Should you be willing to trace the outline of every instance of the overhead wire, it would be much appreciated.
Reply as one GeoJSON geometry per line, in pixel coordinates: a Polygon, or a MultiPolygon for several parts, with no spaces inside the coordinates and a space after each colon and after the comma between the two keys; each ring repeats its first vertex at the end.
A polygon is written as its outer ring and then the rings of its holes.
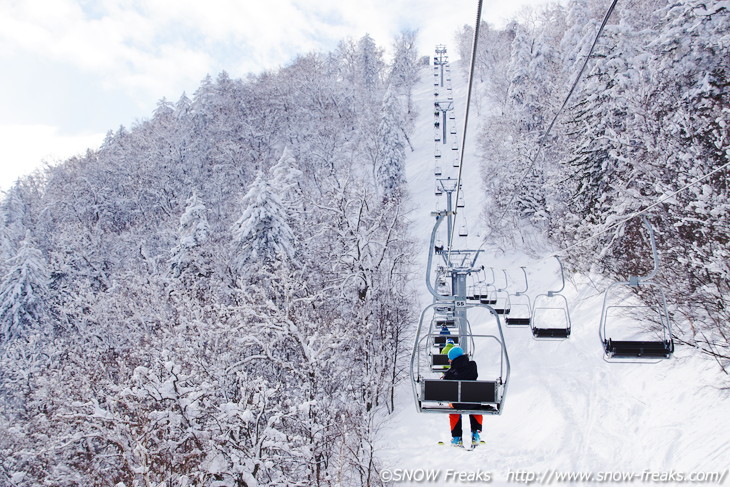
{"type": "Polygon", "coordinates": [[[456,216],[458,212],[458,203],[461,189],[461,185],[466,141],[469,116],[470,109],[474,74],[478,41],[482,12],[483,0],[478,1],[476,20],[472,45],[466,102],[465,114],[462,133],[462,140],[460,149],[460,159],[456,191],[456,199],[457,205],[453,212],[454,218],[454,224],[451,229],[451,233],[448,239],[448,246],[447,261],[450,261],[450,259],[456,225],[456,216]]]}
{"type": "MultiPolygon", "coordinates": [[[[702,182],[730,166],[730,161],[665,196],[648,206],[634,212],[615,223],[604,228],[570,245],[533,262],[538,263],[556,256],[566,254],[569,250],[582,245],[620,226],[632,219],[644,214],[686,190],[702,182]]],[[[613,0],[608,8],[589,50],[573,83],[561,106],[552,119],[547,129],[538,142],[538,150],[530,162],[530,166],[524,172],[516,186],[521,184],[534,166],[544,146],[547,139],[560,115],[567,105],[583,75],[598,42],[619,0],[613,0]]],[[[471,55],[465,114],[462,135],[461,151],[456,193],[457,202],[460,193],[466,141],[474,75],[483,0],[479,0],[471,55]]],[[[453,224],[449,238],[448,252],[450,256],[456,224],[453,224]]],[[[513,193],[510,199],[498,221],[502,219],[506,213],[506,209],[514,201],[515,193],[513,193]]],[[[453,213],[455,217],[459,209],[455,209],[453,213]]],[[[485,241],[479,248],[483,248],[485,241]]]]}
{"type": "MultiPolygon", "coordinates": [[[[546,131],[540,138],[538,142],[538,149],[527,168],[515,186],[516,187],[520,186],[533,168],[538,158],[541,153],[547,139],[560,115],[567,105],[575,90],[585,70],[606,25],[614,10],[618,0],[613,0],[606,13],[592,44],[578,73],[570,89],[561,106],[554,116],[546,131]]],[[[506,214],[508,209],[514,200],[516,194],[514,191],[511,197],[497,221],[500,222],[506,214]]]]}
{"type": "Polygon", "coordinates": [[[570,250],[604,234],[616,228],[632,219],[642,215],[650,210],[671,199],[680,193],[702,182],[725,169],[730,167],[730,161],[687,184],[679,189],[669,194],[662,197],[658,200],[650,205],[642,209],[632,213],[619,221],[569,246],[552,253],[546,259],[555,255],[560,255],[565,253],[570,250]]]}

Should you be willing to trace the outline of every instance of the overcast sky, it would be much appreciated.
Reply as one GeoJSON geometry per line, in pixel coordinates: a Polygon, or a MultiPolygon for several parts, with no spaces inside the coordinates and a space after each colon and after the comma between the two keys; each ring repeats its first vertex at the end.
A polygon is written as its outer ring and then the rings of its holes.
{"type": "MultiPolygon", "coordinates": [[[[131,125],[134,121],[149,118],[158,100],[164,97],[175,102],[184,91],[191,96],[204,76],[225,70],[234,78],[284,65],[300,53],[332,50],[342,38],[356,39],[368,32],[380,46],[389,47],[393,36],[404,28],[419,29],[421,54],[431,54],[436,43],[444,43],[454,53],[453,33],[463,24],[475,24],[476,0],[139,0],[0,0],[0,190],[5,190],[20,176],[47,162],[51,164],[90,148],[97,148],[108,130],[131,125]]],[[[500,26],[527,5],[542,5],[549,0],[486,0],[482,19],[500,26]]]]}

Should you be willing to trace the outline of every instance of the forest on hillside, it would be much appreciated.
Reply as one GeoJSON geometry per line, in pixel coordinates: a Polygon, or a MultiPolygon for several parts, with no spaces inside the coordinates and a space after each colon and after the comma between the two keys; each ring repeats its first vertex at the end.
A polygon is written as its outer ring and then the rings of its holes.
{"type": "MultiPolygon", "coordinates": [[[[283,68],[234,80],[225,73],[204,79],[196,92],[173,103],[163,98],[149,118],[109,133],[102,147],[19,180],[0,203],[0,485],[156,485],[195,486],[314,485],[381,485],[376,440],[392,409],[416,313],[411,287],[415,251],[408,226],[409,196],[404,189],[404,166],[415,114],[410,97],[421,70],[413,32],[403,32],[394,42],[391,62],[369,36],[342,42],[333,52],[304,54],[283,68]]],[[[472,114],[477,120],[485,189],[483,222],[496,245],[530,249],[535,229],[560,249],[577,244],[566,256],[572,269],[616,278],[649,271],[651,264],[646,235],[638,218],[613,227],[625,217],[654,204],[648,215],[657,231],[662,263],[658,279],[667,291],[678,342],[698,348],[730,373],[728,170],[728,80],[730,16],[727,0],[685,0],[619,3],[593,53],[581,82],[536,158],[541,139],[567,93],[604,16],[606,1],[573,0],[529,13],[501,30],[484,23],[476,59],[476,96],[472,114]]],[[[469,59],[473,30],[468,26],[456,33],[461,59],[469,59]]]]}
{"type": "Polygon", "coordinates": [[[373,442],[386,412],[393,409],[393,390],[401,376],[400,348],[412,315],[412,298],[404,291],[411,274],[411,250],[404,213],[403,167],[413,113],[409,113],[410,92],[419,74],[414,32],[405,32],[394,41],[395,61],[386,65],[382,49],[367,35],[356,41],[343,41],[334,52],[305,54],[280,70],[233,80],[225,72],[205,79],[190,99],[184,93],[175,104],[162,99],[150,118],[107,135],[102,147],[18,181],[3,200],[0,233],[0,485],[372,485],[377,460],[373,442]]]}
{"type": "MultiPolygon", "coordinates": [[[[654,2],[618,2],[576,88],[547,138],[547,129],[561,108],[594,40],[610,2],[594,0],[571,0],[566,7],[556,5],[534,12],[500,30],[483,23],[476,58],[477,101],[483,170],[486,193],[483,220],[498,247],[516,243],[523,248],[533,245],[530,234],[548,235],[574,269],[624,281],[631,275],[647,275],[652,269],[652,255],[646,228],[635,214],[644,210],[657,233],[660,259],[657,281],[667,293],[676,343],[693,347],[717,361],[725,374],[730,373],[730,163],[730,101],[728,94],[730,67],[730,5],[727,1],[665,0],[654,2]]],[[[458,39],[462,58],[471,51],[473,28],[465,26],[458,39]]]]}

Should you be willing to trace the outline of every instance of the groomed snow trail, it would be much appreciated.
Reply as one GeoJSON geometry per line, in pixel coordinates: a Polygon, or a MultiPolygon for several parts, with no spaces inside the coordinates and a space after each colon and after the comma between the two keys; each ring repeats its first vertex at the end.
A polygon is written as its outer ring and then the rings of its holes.
{"type": "MultiPolygon", "coordinates": [[[[594,475],[590,481],[572,481],[572,485],[592,485],[605,476],[634,475],[633,479],[611,484],[653,485],[650,475],[682,475],[724,471],[726,484],[730,463],[730,401],[727,393],[717,389],[724,380],[717,365],[685,347],[678,347],[673,359],[652,365],[611,364],[604,361],[597,331],[605,282],[594,283],[582,275],[567,276],[566,294],[574,329],[569,341],[534,341],[528,328],[504,328],[512,369],[511,381],[502,416],[485,416],[482,438],[487,443],[471,452],[437,444],[438,440],[450,441],[447,415],[416,413],[409,379],[399,384],[396,410],[387,423],[378,446],[384,469],[381,476],[393,485],[479,485],[489,476],[492,485],[512,485],[529,481],[558,484],[560,475],[572,473],[594,475]],[[431,480],[419,480],[428,471],[437,476],[431,480]],[[415,474],[415,481],[402,480],[415,474]],[[460,480],[452,472],[466,475],[460,480]]],[[[411,200],[413,237],[419,246],[416,280],[413,284],[423,307],[431,302],[424,281],[429,239],[434,220],[429,213],[436,208],[434,165],[433,116],[434,87],[432,67],[424,68],[413,98],[419,114],[406,169],[411,200]]],[[[473,107],[464,171],[465,212],[470,232],[468,239],[457,239],[457,247],[464,244],[474,249],[481,244],[479,214],[483,209],[482,183],[476,151],[479,111],[473,107]]],[[[527,265],[531,296],[559,287],[559,275],[554,261],[536,262],[517,250],[508,254],[487,251],[481,262],[496,269],[527,265]]],[[[459,141],[463,122],[466,82],[460,67],[452,63],[455,108],[459,141]]],[[[450,157],[443,162],[444,176],[457,176],[450,157]]],[[[468,435],[468,419],[464,417],[465,435],[468,435]]],[[[451,142],[443,150],[450,153],[451,142]]]]}

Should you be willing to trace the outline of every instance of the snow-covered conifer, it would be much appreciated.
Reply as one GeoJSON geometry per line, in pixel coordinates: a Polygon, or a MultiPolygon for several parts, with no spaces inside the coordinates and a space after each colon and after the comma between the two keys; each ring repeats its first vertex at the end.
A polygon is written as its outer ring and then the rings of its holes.
{"type": "Polygon", "coordinates": [[[376,181],[381,193],[385,199],[399,198],[402,194],[405,184],[405,169],[404,165],[406,156],[403,129],[404,122],[400,103],[392,89],[388,89],[383,100],[380,122],[378,129],[378,151],[376,167],[376,181]]]}
{"type": "Polygon", "coordinates": [[[209,226],[206,207],[195,192],[187,201],[185,211],[181,217],[178,232],[178,244],[173,248],[170,262],[173,276],[178,277],[192,266],[196,268],[195,275],[203,271],[201,267],[206,265],[202,262],[196,262],[196,257],[200,257],[201,247],[205,245],[209,235],[209,226]]]}
{"type": "Polygon", "coordinates": [[[233,243],[234,247],[233,268],[239,277],[244,277],[254,272],[256,268],[270,266],[275,262],[284,259],[291,259],[294,255],[294,235],[288,223],[283,205],[263,173],[259,173],[256,179],[240,203],[244,210],[241,216],[232,227],[233,243]]]}
{"type": "Polygon", "coordinates": [[[17,254],[8,262],[7,271],[0,284],[0,340],[8,340],[22,334],[30,328],[40,325],[48,305],[46,301],[48,295],[49,275],[44,258],[41,252],[33,246],[30,235],[26,234],[25,238],[21,243],[17,254]]]}

